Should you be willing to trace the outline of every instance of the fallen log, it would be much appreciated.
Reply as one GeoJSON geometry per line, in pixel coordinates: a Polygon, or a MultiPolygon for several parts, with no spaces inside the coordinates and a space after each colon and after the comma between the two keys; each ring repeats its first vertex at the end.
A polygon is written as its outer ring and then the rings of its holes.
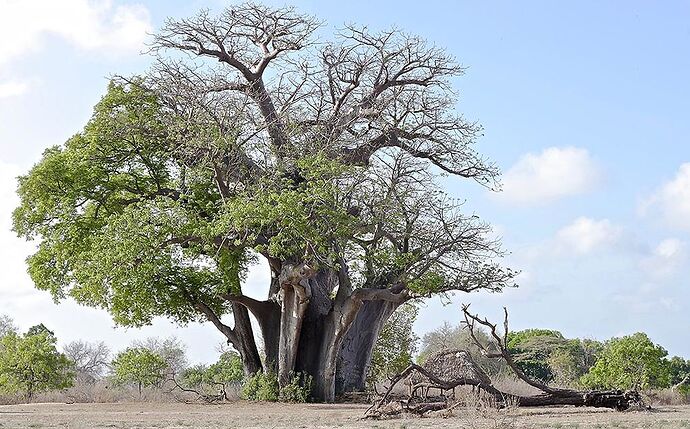
{"type": "Polygon", "coordinates": [[[439,411],[453,407],[457,404],[450,404],[446,401],[414,402],[411,397],[407,401],[388,401],[390,394],[397,384],[416,371],[429,378],[435,387],[449,390],[464,385],[478,386],[491,396],[498,407],[502,407],[511,404],[534,407],[545,406],[583,406],[615,409],[619,411],[623,411],[633,407],[643,406],[642,396],[638,392],[617,390],[607,391],[581,391],[565,389],[556,389],[552,392],[531,396],[516,395],[501,391],[492,385],[469,379],[459,380],[452,383],[442,380],[419,365],[412,364],[391,379],[391,383],[379,401],[375,402],[365,413],[366,418],[378,418],[384,415],[389,416],[404,412],[422,415],[429,411],[439,411]],[[386,409],[384,413],[380,411],[384,406],[388,406],[393,402],[400,406],[386,409]]]}
{"type": "Polygon", "coordinates": [[[647,408],[639,392],[635,391],[610,390],[602,391],[582,391],[552,387],[527,377],[515,363],[507,348],[508,314],[505,308],[504,332],[502,336],[498,334],[496,325],[469,313],[467,304],[462,309],[465,317],[464,322],[475,344],[486,357],[503,359],[519,379],[541,391],[541,394],[530,396],[522,396],[501,391],[491,384],[491,379],[458,378],[452,381],[443,380],[420,365],[412,364],[391,379],[391,383],[379,401],[375,401],[365,413],[365,418],[378,418],[384,414],[390,416],[392,411],[396,413],[408,412],[421,415],[430,411],[449,410],[458,404],[448,405],[447,401],[441,401],[414,403],[411,396],[407,401],[395,401],[400,405],[384,413],[380,412],[383,407],[390,404],[389,397],[394,387],[402,380],[410,376],[415,372],[420,373],[428,379],[431,386],[445,390],[450,390],[463,385],[476,386],[492,397],[496,405],[500,407],[510,404],[535,407],[544,406],[569,406],[606,408],[622,411],[634,408],[647,408]],[[475,337],[475,324],[488,327],[495,349],[489,350],[475,337]]]}

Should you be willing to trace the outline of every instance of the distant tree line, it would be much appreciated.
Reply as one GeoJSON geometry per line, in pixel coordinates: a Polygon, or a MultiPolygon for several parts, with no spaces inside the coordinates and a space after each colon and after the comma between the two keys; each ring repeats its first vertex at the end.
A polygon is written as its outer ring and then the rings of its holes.
{"type": "MultiPolygon", "coordinates": [[[[145,388],[163,389],[167,382],[168,389],[196,393],[202,398],[227,401],[229,389],[235,388],[242,398],[250,400],[304,402],[310,400],[313,381],[307,374],[292,373],[290,383],[279,387],[277,374],[269,372],[246,376],[239,353],[223,348],[216,363],[190,365],[187,359],[185,346],[174,337],[165,339],[153,338],[135,342],[114,356],[104,342],[73,341],[58,349],[56,335],[41,323],[20,334],[10,317],[0,315],[0,394],[19,396],[30,402],[39,393],[70,388],[76,384],[87,385],[103,382],[115,387],[130,387],[141,397],[145,388]]],[[[685,396],[690,394],[690,361],[678,356],[669,357],[665,348],[652,342],[646,334],[640,333],[600,341],[589,339],[568,339],[556,330],[528,329],[508,334],[508,347],[515,361],[524,373],[537,380],[558,386],[598,389],[627,389],[646,390],[672,388],[685,396]]],[[[484,357],[465,329],[447,323],[419,338],[412,329],[419,310],[414,304],[409,303],[400,307],[385,325],[376,344],[367,373],[368,388],[373,389],[414,362],[422,364],[430,356],[443,349],[466,349],[491,378],[505,376],[509,373],[503,362],[484,357]]],[[[478,341],[490,345],[487,334],[479,330],[478,341]]]]}
{"type": "MultiPolygon", "coordinates": [[[[604,341],[589,339],[567,339],[559,331],[544,329],[527,329],[508,333],[509,350],[521,370],[530,377],[546,383],[563,386],[597,389],[633,389],[640,390],[674,388],[685,394],[690,393],[688,385],[690,378],[690,361],[678,356],[668,357],[668,352],[661,346],[653,343],[645,333],[637,333],[604,341]]],[[[446,324],[424,335],[418,361],[423,362],[426,357],[442,348],[466,348],[489,375],[498,375],[505,370],[500,362],[483,357],[461,325],[454,326],[446,324]]]]}

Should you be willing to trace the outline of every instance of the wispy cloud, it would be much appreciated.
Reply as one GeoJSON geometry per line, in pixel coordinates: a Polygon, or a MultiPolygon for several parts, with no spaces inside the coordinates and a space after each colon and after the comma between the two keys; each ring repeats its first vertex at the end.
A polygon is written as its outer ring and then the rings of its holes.
{"type": "Polygon", "coordinates": [[[5,64],[18,57],[39,50],[44,36],[53,35],[64,39],[79,48],[92,51],[97,50],[106,55],[117,55],[137,52],[142,48],[147,33],[151,30],[150,17],[147,9],[140,4],[114,6],[111,1],[63,0],[59,2],[42,0],[0,0],[0,40],[6,41],[0,45],[0,64],[5,64]]]}
{"type": "Polygon", "coordinates": [[[571,147],[550,147],[538,154],[528,153],[522,156],[503,176],[503,192],[498,194],[498,198],[512,203],[525,204],[531,204],[547,202],[567,196],[584,193],[593,189],[600,182],[602,173],[586,149],[571,147]]]}
{"type": "Polygon", "coordinates": [[[599,249],[608,247],[620,239],[622,235],[622,228],[616,225],[607,219],[597,220],[586,217],[580,217],[570,224],[559,230],[556,235],[556,239],[559,244],[578,253],[583,254],[599,249]]]}
{"type": "MultiPolygon", "coordinates": [[[[106,58],[138,53],[142,50],[145,41],[152,28],[148,10],[141,4],[114,5],[112,1],[106,0],[89,1],[85,0],[0,0],[0,45],[0,71],[7,68],[17,59],[40,52],[47,38],[54,37],[65,41],[76,48],[93,53],[106,58]]],[[[21,95],[29,89],[30,81],[12,79],[0,81],[0,98],[21,95]]]]}
{"type": "Polygon", "coordinates": [[[16,96],[20,95],[26,92],[29,88],[29,81],[22,81],[14,80],[12,81],[0,82],[0,99],[5,98],[16,96]]]}
{"type": "Polygon", "coordinates": [[[651,276],[654,280],[660,280],[667,279],[678,273],[683,267],[687,266],[688,257],[687,244],[683,241],[677,238],[668,238],[663,240],[653,249],[649,255],[643,257],[639,263],[644,272],[651,276]]]}
{"type": "Polygon", "coordinates": [[[690,162],[686,162],[681,165],[673,179],[665,183],[652,195],[645,200],[641,206],[641,211],[643,215],[651,213],[660,213],[662,217],[669,227],[690,231],[690,162]]]}

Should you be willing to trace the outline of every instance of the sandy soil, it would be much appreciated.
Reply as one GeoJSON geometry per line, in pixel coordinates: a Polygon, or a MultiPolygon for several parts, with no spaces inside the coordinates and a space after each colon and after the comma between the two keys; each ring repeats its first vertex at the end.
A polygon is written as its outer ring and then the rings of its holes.
{"type": "Polygon", "coordinates": [[[360,420],[367,406],[346,404],[330,405],[309,404],[301,405],[238,402],[219,405],[199,405],[175,403],[64,404],[40,404],[0,406],[0,428],[166,428],[398,428],[556,428],[690,428],[690,407],[662,407],[653,412],[630,412],[622,413],[605,410],[569,408],[537,408],[502,411],[489,410],[479,411],[458,410],[453,418],[401,418],[382,421],[360,420]]]}

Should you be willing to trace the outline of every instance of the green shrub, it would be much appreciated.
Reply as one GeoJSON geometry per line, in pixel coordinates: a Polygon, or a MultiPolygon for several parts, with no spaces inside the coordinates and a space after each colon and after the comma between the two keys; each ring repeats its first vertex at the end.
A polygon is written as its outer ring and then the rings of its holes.
{"type": "Polygon", "coordinates": [[[221,383],[225,384],[232,383],[239,383],[243,380],[244,372],[241,358],[240,358],[239,354],[232,352],[223,352],[218,361],[210,366],[206,372],[206,378],[213,383],[221,383]]]}
{"type": "Polygon", "coordinates": [[[159,386],[165,377],[165,370],[169,365],[163,357],[146,348],[128,348],[118,354],[112,363],[113,369],[113,381],[115,385],[135,384],[138,388],[139,397],[141,398],[143,387],[155,386],[159,386]]]}
{"type": "Polygon", "coordinates": [[[253,401],[267,401],[274,402],[278,401],[303,403],[308,401],[310,397],[313,381],[311,376],[299,373],[291,374],[289,383],[281,389],[279,386],[276,374],[270,373],[257,373],[246,378],[243,384],[241,395],[242,399],[253,401]]]}
{"type": "Polygon", "coordinates": [[[201,364],[190,367],[186,369],[180,374],[179,381],[180,385],[185,388],[193,389],[202,394],[213,394],[219,392],[219,386],[222,386],[222,391],[227,391],[229,385],[238,385],[242,382],[244,375],[243,368],[240,356],[234,352],[223,352],[217,362],[209,366],[201,364]]]}
{"type": "Polygon", "coordinates": [[[305,403],[310,399],[313,382],[313,377],[309,375],[298,373],[291,376],[290,381],[287,385],[281,388],[279,392],[279,400],[283,402],[305,403]]]}
{"type": "Polygon", "coordinates": [[[243,399],[254,401],[277,401],[279,397],[279,387],[276,374],[269,372],[267,373],[257,373],[246,378],[242,390],[241,395],[243,399]]]}

